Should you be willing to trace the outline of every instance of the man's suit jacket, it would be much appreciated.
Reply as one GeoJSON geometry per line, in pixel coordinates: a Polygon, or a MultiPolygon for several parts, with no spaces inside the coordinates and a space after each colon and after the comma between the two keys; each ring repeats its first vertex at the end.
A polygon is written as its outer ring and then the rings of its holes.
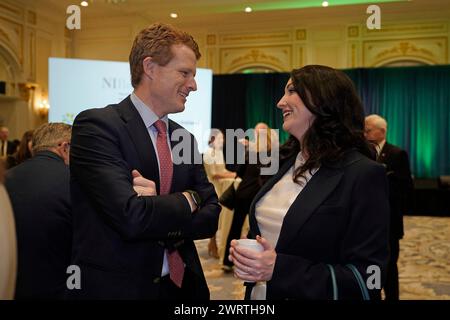
{"type": "Polygon", "coordinates": [[[377,162],[381,163],[385,165],[389,184],[389,196],[391,212],[390,221],[390,236],[394,239],[400,239],[404,236],[403,215],[408,211],[408,201],[411,201],[411,193],[413,189],[413,184],[407,152],[393,145],[386,142],[377,158],[377,162]]]}
{"type": "MultiPolygon", "coordinates": [[[[80,113],[74,121],[71,148],[71,191],[74,215],[74,225],[73,264],[79,265],[82,273],[82,290],[71,290],[71,295],[89,299],[157,299],[165,248],[175,248],[179,251],[188,270],[184,277],[192,275],[191,299],[209,299],[209,292],[193,240],[211,237],[216,233],[220,209],[213,185],[208,182],[202,163],[196,164],[174,164],[171,193],[167,195],[138,197],[133,189],[131,171],[135,168],[146,178],[154,181],[159,195],[160,179],[156,152],[144,123],[128,96],[117,105],[111,105],[101,109],[92,109],[80,113]],[[180,193],[188,189],[197,191],[203,202],[201,209],[192,214],[187,199],[180,193]]],[[[199,156],[193,135],[188,134],[192,141],[188,146],[192,155],[199,156]]],[[[178,129],[188,131],[169,119],[169,134],[178,129]]],[[[172,142],[172,148],[177,144],[172,142]]]]}
{"type": "MultiPolygon", "coordinates": [[[[3,151],[3,150],[4,149],[0,149],[0,156],[4,156],[5,157],[9,155],[12,155],[16,150],[16,145],[11,141],[6,141],[4,142],[6,145],[6,153],[5,155],[1,154],[3,151]]],[[[1,140],[0,143],[0,148],[1,148],[3,143],[1,140]]]]}
{"type": "MultiPolygon", "coordinates": [[[[267,284],[266,298],[270,300],[291,299],[332,299],[332,283],[330,273],[326,265],[331,263],[335,268],[340,299],[361,299],[361,293],[353,273],[344,265],[354,264],[365,279],[369,276],[366,272],[368,265],[378,265],[381,271],[381,285],[385,277],[386,266],[388,261],[388,234],[389,210],[386,175],[383,167],[354,150],[350,150],[340,162],[327,165],[323,164],[306,185],[288,210],[283,222],[279,238],[275,248],[277,255],[272,278],[267,284]]],[[[283,176],[295,161],[295,156],[284,163],[277,174],[264,185],[255,197],[250,210],[250,237],[255,237],[260,233],[255,214],[255,205],[283,176]]],[[[372,298],[380,298],[380,290],[369,290],[372,298]]],[[[248,285],[246,297],[249,297],[251,285],[248,285]]]]}
{"type": "Polygon", "coordinates": [[[60,299],[64,296],[66,285],[67,276],[66,269],[70,265],[72,241],[72,223],[70,199],[70,179],[69,168],[57,154],[49,151],[43,151],[37,153],[34,157],[7,171],[5,185],[10,196],[16,222],[18,246],[18,269],[15,299],[60,299]]]}

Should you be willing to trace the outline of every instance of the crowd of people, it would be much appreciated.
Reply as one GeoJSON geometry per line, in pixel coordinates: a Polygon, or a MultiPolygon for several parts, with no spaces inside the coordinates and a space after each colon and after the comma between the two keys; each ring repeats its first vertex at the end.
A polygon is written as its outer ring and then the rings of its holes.
{"type": "Polygon", "coordinates": [[[142,30],[135,38],[129,57],[133,92],[119,104],[80,112],[72,126],[61,123],[48,123],[24,134],[19,144],[8,141],[8,128],[0,128],[2,171],[0,226],[0,298],[33,299],[113,299],[208,300],[210,296],[194,240],[210,238],[209,255],[220,259],[225,272],[232,272],[246,285],[246,299],[260,300],[315,299],[380,299],[383,287],[387,299],[399,299],[397,262],[399,251],[399,240],[403,235],[402,217],[412,181],[406,152],[386,142],[387,121],[378,115],[364,116],[363,107],[352,82],[343,72],[324,66],[312,65],[293,70],[277,105],[283,115],[283,130],[289,133],[289,139],[280,146],[274,130],[264,123],[256,123],[254,141],[241,140],[245,153],[244,164],[228,163],[223,154],[224,134],[217,130],[211,136],[210,147],[203,155],[203,165],[192,160],[200,156],[193,138],[184,150],[193,157],[179,164],[172,151],[179,142],[171,140],[171,135],[176,131],[194,137],[182,127],[168,118],[169,114],[184,111],[187,96],[198,88],[195,79],[197,62],[201,55],[197,44],[190,34],[167,25],[157,23],[142,30]],[[234,189],[234,203],[229,228],[221,228],[225,208],[219,204],[219,198],[231,185],[234,189]],[[238,244],[246,215],[249,220],[248,238],[255,239],[264,248],[257,253],[238,244]],[[259,160],[262,154],[279,154],[280,168],[274,175],[262,175],[265,164],[259,160]],[[69,265],[82,270],[79,284],[69,288],[67,282],[69,265]],[[218,240],[216,234],[218,229],[223,231],[218,240]]]}

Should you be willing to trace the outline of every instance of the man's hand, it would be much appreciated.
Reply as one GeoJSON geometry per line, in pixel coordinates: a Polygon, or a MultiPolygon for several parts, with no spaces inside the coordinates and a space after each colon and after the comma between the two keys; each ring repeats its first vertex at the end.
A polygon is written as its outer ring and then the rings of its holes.
{"type": "Polygon", "coordinates": [[[155,196],[156,194],[156,186],[154,182],[145,178],[136,170],[132,170],[133,182],[133,188],[138,195],[138,197],[141,196],[155,196]]]}

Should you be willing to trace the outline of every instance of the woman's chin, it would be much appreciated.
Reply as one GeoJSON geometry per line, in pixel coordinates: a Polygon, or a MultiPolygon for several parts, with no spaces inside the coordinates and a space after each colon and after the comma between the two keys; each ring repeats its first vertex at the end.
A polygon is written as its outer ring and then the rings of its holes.
{"type": "Polygon", "coordinates": [[[284,121],[282,126],[283,130],[289,133],[290,133],[290,126],[288,121],[284,121]]]}

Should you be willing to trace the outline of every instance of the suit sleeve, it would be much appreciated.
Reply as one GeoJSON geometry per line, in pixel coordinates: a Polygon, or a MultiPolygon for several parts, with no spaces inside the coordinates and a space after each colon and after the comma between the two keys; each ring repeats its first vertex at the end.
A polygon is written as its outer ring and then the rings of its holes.
{"type": "Polygon", "coordinates": [[[70,163],[72,183],[77,183],[103,220],[120,234],[124,239],[131,240],[146,238],[151,239],[164,239],[175,230],[179,230],[181,234],[190,226],[192,219],[189,204],[181,193],[149,197],[138,197],[133,188],[131,169],[122,155],[119,135],[124,135],[128,132],[120,131],[119,120],[113,112],[108,113],[93,109],[83,112],[77,116],[73,125],[70,163]]]}
{"type": "Polygon", "coordinates": [[[407,152],[401,149],[396,155],[394,160],[392,161],[392,165],[388,174],[388,178],[391,182],[391,190],[390,190],[392,201],[395,205],[395,209],[400,211],[403,215],[407,211],[408,207],[408,199],[411,195],[413,188],[413,183],[411,175],[410,166],[407,152]]]}
{"type": "MultiPolygon", "coordinates": [[[[352,190],[349,218],[339,254],[340,262],[333,264],[336,274],[339,296],[339,300],[346,299],[362,299],[361,291],[352,272],[344,265],[353,264],[360,271],[365,283],[371,274],[366,272],[369,266],[374,265],[380,267],[379,282],[374,284],[382,285],[384,281],[388,257],[388,239],[389,209],[385,171],[383,167],[377,165],[368,167],[357,174],[357,180],[352,190]]],[[[323,300],[332,299],[332,285],[330,272],[325,261],[311,261],[299,256],[283,254],[277,254],[273,276],[268,285],[274,296],[296,299],[318,299],[323,300]]],[[[380,297],[380,289],[368,290],[372,300],[380,297]]]]}
{"type": "Polygon", "coordinates": [[[201,208],[192,215],[192,219],[185,232],[184,236],[194,239],[202,239],[212,237],[216,232],[218,228],[218,221],[221,208],[218,202],[218,198],[213,185],[208,181],[203,162],[199,163],[195,163],[194,158],[202,159],[201,155],[199,154],[197,144],[195,138],[192,136],[194,143],[193,148],[193,152],[195,155],[192,163],[190,177],[191,184],[190,188],[197,192],[202,200],[201,208]]]}

